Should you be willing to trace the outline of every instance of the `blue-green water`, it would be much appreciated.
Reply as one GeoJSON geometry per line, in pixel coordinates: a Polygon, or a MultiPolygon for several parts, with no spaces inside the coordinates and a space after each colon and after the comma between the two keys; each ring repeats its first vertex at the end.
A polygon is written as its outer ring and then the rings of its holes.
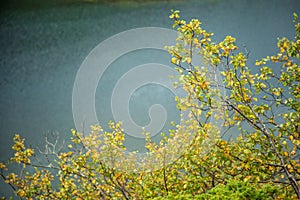
{"type": "MultiPolygon", "coordinates": [[[[40,6],[36,1],[33,5],[15,3],[1,10],[0,19],[0,145],[0,161],[5,160],[12,156],[11,149],[13,134],[18,133],[27,138],[27,143],[34,145],[39,145],[43,144],[45,133],[58,131],[62,138],[68,138],[70,134],[70,129],[75,127],[72,111],[72,93],[77,71],[81,64],[92,49],[102,41],[120,32],[139,27],[160,27],[171,28],[172,22],[168,17],[171,9],[181,9],[181,14],[185,19],[198,18],[203,22],[203,27],[215,33],[215,38],[218,42],[227,35],[236,36],[239,47],[245,45],[250,52],[249,66],[257,59],[275,52],[277,38],[282,36],[293,37],[292,13],[300,9],[299,3],[295,0],[268,0],[202,0],[197,1],[171,1],[150,3],[118,4],[102,4],[82,3],[52,4],[40,6]]],[[[131,58],[132,55],[123,56],[110,66],[99,83],[95,97],[96,101],[95,105],[100,122],[104,127],[112,117],[109,98],[112,93],[112,88],[120,76],[133,65],[155,61],[168,64],[170,57],[164,53],[147,50],[143,52],[137,52],[135,56],[131,58]],[[124,66],[120,71],[119,64],[124,66]]],[[[149,121],[148,110],[149,106],[155,103],[161,103],[170,114],[164,130],[171,128],[168,124],[172,120],[178,121],[178,116],[172,94],[164,88],[154,85],[139,88],[133,96],[130,103],[130,109],[132,117],[138,125],[145,126],[149,121]]],[[[6,186],[0,186],[0,196],[10,193],[6,186]]],[[[135,148],[132,144],[126,144],[130,147],[135,148]]]]}

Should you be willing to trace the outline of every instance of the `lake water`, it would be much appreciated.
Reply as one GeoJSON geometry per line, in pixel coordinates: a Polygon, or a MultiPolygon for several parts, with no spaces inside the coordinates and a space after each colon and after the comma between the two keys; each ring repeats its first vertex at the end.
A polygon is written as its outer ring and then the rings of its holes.
{"type": "MultiPolygon", "coordinates": [[[[72,109],[72,94],[77,72],[84,60],[95,47],[106,39],[121,32],[135,28],[144,27],[158,27],[171,28],[173,22],[168,18],[171,9],[181,10],[181,16],[186,19],[197,18],[203,22],[203,27],[215,33],[214,37],[218,42],[227,35],[231,35],[237,38],[238,45],[241,47],[245,45],[250,52],[249,66],[262,56],[266,56],[275,52],[277,38],[282,36],[293,37],[292,13],[299,10],[299,2],[292,0],[283,1],[279,0],[229,0],[225,1],[217,0],[197,1],[172,1],[145,3],[129,3],[115,4],[87,3],[66,1],[65,3],[52,3],[41,5],[33,0],[22,3],[14,1],[1,10],[0,21],[0,161],[5,160],[12,156],[11,149],[13,134],[18,133],[27,139],[27,143],[34,146],[43,144],[45,134],[49,132],[59,132],[62,138],[70,138],[70,129],[75,127],[72,109]]],[[[107,69],[99,81],[95,97],[95,110],[100,123],[106,129],[108,121],[113,119],[111,108],[111,97],[115,85],[123,74],[139,64],[157,62],[168,66],[170,57],[166,52],[151,49],[145,49],[126,54],[115,60],[107,69]]],[[[133,120],[140,126],[146,126],[150,120],[147,110],[154,104],[162,104],[168,114],[168,118],[162,131],[167,131],[170,127],[170,121],[178,122],[179,114],[175,107],[174,96],[168,89],[158,85],[152,84],[138,88],[132,96],[129,103],[129,109],[133,120]]],[[[126,146],[132,150],[139,148],[135,144],[142,144],[141,139],[127,136],[131,140],[126,146]]],[[[8,195],[6,186],[0,186],[0,195],[8,195]]]]}

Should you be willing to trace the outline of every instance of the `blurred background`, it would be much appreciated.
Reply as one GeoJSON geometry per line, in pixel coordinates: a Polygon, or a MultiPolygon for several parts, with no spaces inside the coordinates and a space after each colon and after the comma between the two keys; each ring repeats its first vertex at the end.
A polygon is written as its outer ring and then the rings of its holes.
{"type": "MultiPolygon", "coordinates": [[[[117,0],[113,1],[87,0],[11,0],[1,1],[0,28],[0,161],[5,161],[14,154],[11,150],[12,138],[16,132],[26,138],[27,144],[34,146],[41,146],[44,142],[45,133],[59,132],[61,140],[71,138],[70,129],[75,128],[72,112],[72,90],[77,71],[81,64],[92,49],[102,41],[120,32],[139,27],[157,27],[172,28],[172,21],[168,17],[171,9],[181,10],[181,16],[187,20],[196,18],[203,22],[203,28],[215,33],[214,39],[219,42],[227,35],[231,35],[237,38],[237,43],[241,50],[245,46],[250,53],[249,66],[253,66],[256,59],[275,53],[277,38],[283,36],[294,37],[294,29],[292,21],[292,13],[299,11],[299,0],[199,0],[175,1],[153,0],[145,1],[139,0],[133,1],[117,0]]],[[[165,52],[152,51],[148,50],[132,53],[123,56],[110,66],[99,83],[96,96],[96,105],[97,115],[100,123],[106,130],[109,120],[113,120],[110,105],[110,98],[114,84],[122,74],[137,64],[155,62],[170,65],[170,56],[165,52]]],[[[162,132],[171,128],[170,121],[178,122],[179,114],[175,107],[174,96],[167,89],[156,86],[140,87],[130,101],[130,111],[133,119],[142,126],[149,124],[148,107],[156,102],[164,105],[168,113],[168,120],[162,132]]],[[[0,179],[0,196],[7,196],[12,192],[7,188],[0,179]]],[[[253,71],[258,70],[253,67],[253,71]]]]}

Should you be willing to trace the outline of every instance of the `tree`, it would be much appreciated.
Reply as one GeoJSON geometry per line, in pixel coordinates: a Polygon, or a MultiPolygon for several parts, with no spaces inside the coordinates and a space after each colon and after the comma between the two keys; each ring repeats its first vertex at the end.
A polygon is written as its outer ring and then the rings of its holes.
{"type": "Polygon", "coordinates": [[[193,18],[189,23],[179,17],[179,11],[172,11],[170,18],[174,20],[174,27],[178,32],[177,44],[167,48],[172,57],[171,61],[179,72],[178,81],[174,84],[188,92],[185,98],[177,98],[179,109],[188,112],[188,118],[171,130],[169,138],[163,135],[163,139],[159,144],[153,143],[146,132],[146,147],[149,151],[146,164],[137,167],[136,152],[124,154],[124,134],[120,123],[110,123],[110,131],[104,131],[99,125],[93,126],[91,134],[86,137],[72,129],[72,142],[65,151],[58,147],[57,140],[51,141],[47,136],[45,149],[41,151],[26,147],[22,138],[18,134],[14,138],[14,155],[8,162],[0,164],[1,176],[20,198],[51,199],[144,199],[148,198],[167,199],[221,199],[225,198],[246,199],[300,199],[300,156],[299,151],[300,135],[300,71],[299,64],[300,42],[300,23],[297,22],[298,16],[294,13],[294,19],[296,34],[293,40],[283,38],[278,40],[278,54],[256,61],[259,73],[252,73],[248,67],[247,59],[249,55],[247,51],[239,51],[235,43],[236,39],[227,35],[224,40],[218,43],[212,42],[212,34],[201,28],[201,22],[193,18]],[[185,149],[170,163],[166,160],[175,149],[185,149]],[[21,168],[20,174],[8,171],[9,164],[18,164],[21,168]],[[198,53],[206,63],[206,68],[196,65],[198,53]],[[226,134],[239,133],[236,138],[225,138],[226,134]],[[35,156],[36,150],[46,158],[42,160],[35,156]]]}

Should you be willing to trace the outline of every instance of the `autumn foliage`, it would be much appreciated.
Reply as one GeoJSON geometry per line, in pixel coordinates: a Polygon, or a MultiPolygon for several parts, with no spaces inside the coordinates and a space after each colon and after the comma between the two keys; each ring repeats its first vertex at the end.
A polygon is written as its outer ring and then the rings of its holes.
{"type": "Polygon", "coordinates": [[[297,21],[298,16],[294,13],[295,38],[289,39],[284,37],[278,40],[278,53],[256,61],[256,66],[249,67],[247,61],[250,55],[246,49],[238,50],[235,37],[227,36],[220,42],[213,42],[212,34],[202,29],[200,20],[192,19],[189,23],[180,18],[179,11],[172,11],[170,17],[174,22],[173,28],[179,32],[176,45],[167,48],[172,57],[171,61],[179,72],[175,85],[186,90],[186,97],[176,99],[178,109],[189,114],[171,131],[169,137],[164,136],[159,144],[153,143],[146,132],[146,146],[150,158],[141,165],[136,164],[137,152],[124,154],[124,134],[121,124],[110,122],[110,131],[105,131],[98,125],[91,127],[92,131],[88,137],[72,129],[72,142],[65,148],[59,148],[55,140],[51,141],[47,138],[45,148],[41,150],[26,147],[23,138],[17,134],[14,138],[14,156],[7,162],[0,163],[1,176],[18,197],[29,199],[300,199],[300,156],[299,152],[300,140],[300,69],[299,65],[300,41],[300,25],[297,21]],[[10,164],[18,164],[21,168],[20,173],[9,171],[10,164]],[[180,155],[167,162],[176,149],[181,149],[180,155]],[[199,56],[206,67],[197,65],[199,56]]]}

